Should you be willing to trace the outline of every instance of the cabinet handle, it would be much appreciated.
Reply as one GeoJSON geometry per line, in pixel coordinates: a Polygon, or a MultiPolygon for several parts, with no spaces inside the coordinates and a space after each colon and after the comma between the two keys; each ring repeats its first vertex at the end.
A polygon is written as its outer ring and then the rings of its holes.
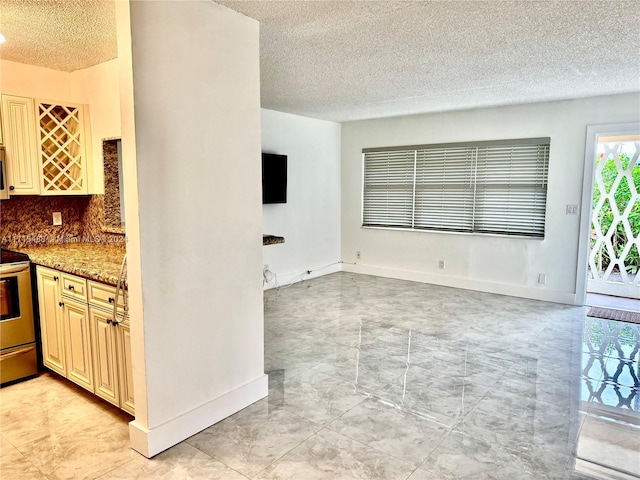
{"type": "Polygon", "coordinates": [[[55,282],[56,281],[57,282],[59,278],[58,276],[54,276],[53,278],[55,282]]]}
{"type": "Polygon", "coordinates": [[[74,286],[73,285],[69,285],[68,288],[68,289],[73,291],[74,290],[74,286]]]}
{"type": "Polygon", "coordinates": [[[15,188],[14,186],[10,186],[9,189],[10,190],[12,191],[16,189],[15,188]]]}
{"type": "Polygon", "coordinates": [[[64,306],[64,303],[63,302],[59,302],[59,306],[62,307],[64,306]]]}
{"type": "Polygon", "coordinates": [[[110,297],[109,296],[108,301],[111,305],[114,301],[114,298],[110,297]]]}

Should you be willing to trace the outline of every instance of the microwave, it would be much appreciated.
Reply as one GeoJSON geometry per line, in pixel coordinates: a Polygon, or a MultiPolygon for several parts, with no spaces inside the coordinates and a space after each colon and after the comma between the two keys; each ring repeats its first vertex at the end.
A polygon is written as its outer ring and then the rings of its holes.
{"type": "Polygon", "coordinates": [[[2,145],[0,145],[0,200],[7,199],[9,198],[9,189],[7,173],[7,169],[5,153],[5,147],[2,145]]]}

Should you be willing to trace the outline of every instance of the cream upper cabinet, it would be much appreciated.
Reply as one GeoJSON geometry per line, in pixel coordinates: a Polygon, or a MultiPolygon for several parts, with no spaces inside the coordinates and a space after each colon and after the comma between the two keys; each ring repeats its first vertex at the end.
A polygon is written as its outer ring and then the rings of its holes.
{"type": "Polygon", "coordinates": [[[67,102],[53,101],[8,95],[2,95],[2,121],[4,142],[6,147],[10,195],[26,194],[31,195],[68,195],[89,193],[88,182],[90,163],[91,141],[88,106],[67,102]]]}
{"type": "Polygon", "coordinates": [[[41,170],[40,182],[41,195],[72,194],[88,194],[87,180],[88,160],[88,143],[90,136],[86,132],[85,117],[86,113],[83,105],[42,100],[37,100],[36,105],[38,136],[38,151],[41,170]]]}
{"type": "Polygon", "coordinates": [[[2,95],[2,113],[3,135],[6,149],[5,153],[7,162],[9,191],[10,195],[28,194],[28,195],[40,194],[40,171],[37,151],[36,120],[34,106],[34,99],[7,95],[2,95]]]}

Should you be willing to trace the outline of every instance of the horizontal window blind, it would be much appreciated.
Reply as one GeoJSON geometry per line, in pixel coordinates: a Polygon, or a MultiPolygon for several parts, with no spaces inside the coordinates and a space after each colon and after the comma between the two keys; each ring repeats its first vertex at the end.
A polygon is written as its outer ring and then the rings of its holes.
{"type": "Polygon", "coordinates": [[[473,172],[472,168],[473,150],[466,147],[443,147],[441,148],[423,149],[417,151],[415,209],[414,228],[465,231],[473,231],[473,172]]]}
{"type": "Polygon", "coordinates": [[[544,237],[549,149],[549,138],[508,140],[487,142],[367,149],[363,151],[364,170],[363,175],[363,226],[428,230],[487,233],[539,237],[544,237]]]}
{"type": "Polygon", "coordinates": [[[475,223],[475,230],[479,232],[525,235],[543,237],[545,219],[548,157],[549,145],[515,145],[478,148],[477,160],[475,223]]]}
{"type": "Polygon", "coordinates": [[[363,225],[370,226],[405,228],[412,228],[415,164],[415,151],[399,151],[373,152],[365,155],[363,207],[363,225]]]}

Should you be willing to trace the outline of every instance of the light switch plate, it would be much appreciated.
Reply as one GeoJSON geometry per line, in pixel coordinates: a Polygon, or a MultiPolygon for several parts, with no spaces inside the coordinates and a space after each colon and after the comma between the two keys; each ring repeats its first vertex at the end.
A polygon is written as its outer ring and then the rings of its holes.
{"type": "Polygon", "coordinates": [[[62,219],[61,212],[53,212],[53,224],[54,226],[58,226],[62,225],[62,219]]]}
{"type": "Polygon", "coordinates": [[[578,205],[567,205],[566,208],[566,214],[569,215],[577,215],[578,213],[578,205]]]}

